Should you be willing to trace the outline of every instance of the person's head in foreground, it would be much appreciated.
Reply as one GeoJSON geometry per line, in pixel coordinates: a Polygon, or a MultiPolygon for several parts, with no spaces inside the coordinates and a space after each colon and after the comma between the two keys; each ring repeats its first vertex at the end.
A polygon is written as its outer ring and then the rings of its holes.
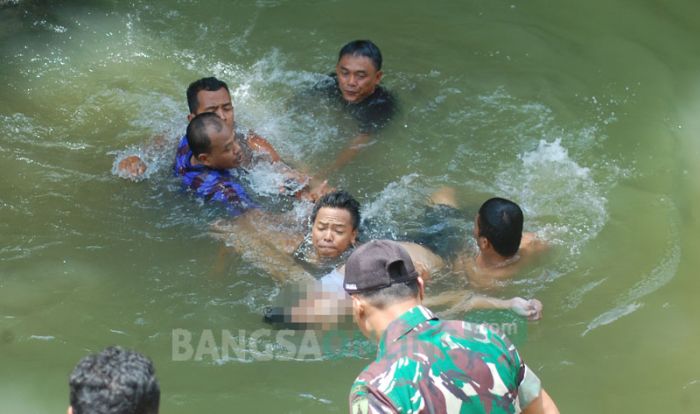
{"type": "Polygon", "coordinates": [[[428,309],[421,305],[424,293],[423,282],[417,273],[408,253],[396,242],[381,240],[366,243],[355,250],[346,263],[344,288],[352,299],[353,316],[363,335],[379,340],[378,357],[356,379],[351,390],[349,401],[351,413],[418,412],[453,413],[472,412],[515,412],[538,413],[558,413],[556,406],[541,386],[540,380],[522,361],[516,349],[505,336],[485,326],[461,321],[441,321],[428,309]]]}
{"type": "Polygon", "coordinates": [[[340,91],[344,100],[349,103],[354,104],[361,102],[366,98],[373,94],[383,75],[381,70],[382,62],[382,56],[378,47],[372,42],[368,40],[356,40],[347,44],[341,48],[336,68],[336,72],[340,91]]]}
{"type": "Polygon", "coordinates": [[[491,254],[495,253],[505,259],[511,258],[517,253],[521,243],[523,226],[523,213],[519,206],[515,203],[509,200],[501,198],[491,198],[482,204],[475,219],[474,232],[474,236],[477,241],[478,246],[482,254],[491,254]]]}
{"type": "Polygon", "coordinates": [[[234,109],[228,86],[225,82],[221,81],[214,77],[205,77],[197,80],[191,83],[187,89],[186,93],[189,112],[188,121],[190,121],[196,116],[202,113],[209,112],[215,113],[220,118],[232,129],[234,129],[235,116],[234,115],[234,109]]]}
{"type": "Polygon", "coordinates": [[[370,338],[379,339],[387,324],[402,312],[420,304],[424,294],[423,280],[419,277],[408,252],[396,242],[385,240],[373,240],[359,247],[350,257],[346,263],[345,274],[343,285],[346,292],[352,297],[353,311],[356,323],[364,335],[370,338]]]}
{"type": "Polygon", "coordinates": [[[242,159],[242,154],[240,146],[234,135],[233,131],[230,126],[226,123],[216,114],[212,112],[205,112],[194,117],[190,122],[187,128],[187,136],[188,144],[193,155],[193,163],[204,165],[210,168],[222,170],[234,168],[240,166],[242,159]]]}
{"type": "Polygon", "coordinates": [[[96,354],[89,355],[80,360],[69,377],[70,403],[67,414],[157,414],[159,409],[160,395],[160,390],[158,382],[155,376],[155,369],[150,359],[136,352],[116,346],[111,346],[96,354]]]}
{"type": "Polygon", "coordinates": [[[360,204],[348,192],[340,190],[329,193],[321,197],[316,203],[311,215],[312,230],[311,228],[313,246],[318,258],[337,258],[357,243],[358,227],[360,223],[360,204]]]}

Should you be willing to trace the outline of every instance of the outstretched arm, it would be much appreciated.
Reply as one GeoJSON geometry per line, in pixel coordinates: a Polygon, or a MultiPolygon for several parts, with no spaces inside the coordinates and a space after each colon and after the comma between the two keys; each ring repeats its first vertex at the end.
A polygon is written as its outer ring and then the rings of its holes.
{"type": "MultiPolygon", "coordinates": [[[[116,164],[116,172],[120,177],[135,180],[140,180],[150,167],[144,159],[139,155],[129,155],[119,160],[115,160],[116,164]]],[[[164,151],[168,146],[168,142],[164,135],[157,135],[148,142],[143,144],[140,149],[143,154],[155,154],[164,151]]]]}
{"type": "Polygon", "coordinates": [[[231,221],[217,221],[211,225],[212,236],[223,241],[245,259],[253,263],[280,282],[291,281],[315,280],[306,272],[296,263],[291,254],[304,236],[287,233],[281,230],[280,217],[255,210],[247,213],[231,221]]]}
{"type": "Polygon", "coordinates": [[[350,145],[343,150],[333,163],[325,167],[319,174],[320,176],[325,177],[340,169],[353,160],[360,151],[370,143],[371,135],[367,133],[360,133],[351,141],[350,145]]]}
{"type": "MultiPolygon", "coordinates": [[[[293,195],[298,199],[302,199],[314,202],[322,196],[332,190],[325,180],[316,180],[304,173],[296,170],[282,160],[280,156],[271,144],[264,138],[252,131],[248,131],[248,141],[252,150],[266,155],[272,163],[276,164],[284,175],[298,184],[300,189],[293,195]]],[[[287,190],[282,186],[281,191],[287,190]]]]}
{"type": "Polygon", "coordinates": [[[446,315],[453,315],[457,313],[463,313],[478,309],[507,309],[512,311],[519,315],[524,316],[531,320],[541,319],[542,305],[540,301],[536,299],[527,300],[519,297],[504,300],[481,295],[477,295],[469,291],[463,290],[455,292],[447,292],[437,295],[431,296],[426,298],[425,303],[427,307],[450,305],[448,309],[441,314],[446,315]]]}

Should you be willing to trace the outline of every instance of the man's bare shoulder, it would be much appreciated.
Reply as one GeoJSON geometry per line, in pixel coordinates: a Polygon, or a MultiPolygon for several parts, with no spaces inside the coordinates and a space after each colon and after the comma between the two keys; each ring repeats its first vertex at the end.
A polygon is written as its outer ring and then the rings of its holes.
{"type": "Polygon", "coordinates": [[[539,254],[544,252],[549,249],[549,245],[546,240],[539,238],[536,233],[528,232],[523,234],[519,250],[519,254],[524,257],[525,256],[531,256],[539,254]]]}
{"type": "Polygon", "coordinates": [[[267,154],[272,162],[277,162],[281,160],[281,158],[275,149],[269,141],[264,138],[253,131],[248,131],[247,135],[247,139],[250,147],[253,151],[261,152],[267,154]]]}
{"type": "Polygon", "coordinates": [[[435,272],[440,270],[445,264],[442,258],[425,247],[415,243],[409,242],[398,242],[409,254],[419,274],[425,279],[429,277],[435,272]]]}

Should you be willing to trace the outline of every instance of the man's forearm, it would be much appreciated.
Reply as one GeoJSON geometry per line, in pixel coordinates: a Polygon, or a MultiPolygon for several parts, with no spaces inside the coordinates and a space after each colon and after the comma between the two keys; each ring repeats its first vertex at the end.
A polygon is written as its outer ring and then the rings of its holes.
{"type": "Polygon", "coordinates": [[[524,414],[559,414],[559,410],[554,402],[544,389],[542,389],[539,396],[528,405],[522,412],[524,414]]]}

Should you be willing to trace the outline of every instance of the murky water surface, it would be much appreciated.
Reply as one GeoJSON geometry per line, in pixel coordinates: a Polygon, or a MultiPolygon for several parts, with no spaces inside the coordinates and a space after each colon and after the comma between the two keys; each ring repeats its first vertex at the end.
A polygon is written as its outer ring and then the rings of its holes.
{"type": "MultiPolygon", "coordinates": [[[[305,354],[299,337],[295,355],[280,354],[275,331],[266,331],[260,316],[279,286],[245,257],[220,251],[223,244],[207,235],[208,224],[220,214],[183,195],[170,175],[171,152],[144,152],[143,144],[158,135],[174,143],[186,127],[185,86],[198,77],[216,75],[231,85],[238,122],[269,138],[286,160],[314,171],[334,158],[347,141],[351,127],[344,115],[321,105],[299,105],[299,96],[333,68],[339,46],[355,38],[371,37],[382,49],[385,59],[383,83],[399,97],[401,111],[370,147],[329,180],[359,196],[364,214],[391,233],[420,212],[424,197],[441,184],[458,188],[460,203],[472,209],[489,196],[500,195],[521,203],[526,215],[526,228],[549,240],[554,249],[540,264],[494,294],[536,296],[546,304],[544,320],[529,324],[520,349],[564,412],[693,412],[700,409],[700,370],[697,289],[700,154],[700,3],[681,0],[604,2],[492,1],[437,2],[307,1],[100,1],[96,2],[0,0],[0,162],[3,166],[0,194],[0,402],[3,412],[39,413],[62,412],[67,404],[67,375],[80,357],[114,343],[139,349],[155,359],[163,391],[162,413],[245,411],[307,413],[345,412],[349,384],[368,361],[365,342],[354,340],[349,348],[320,358],[305,354]],[[239,353],[221,354],[221,349],[176,362],[171,338],[175,329],[191,332],[193,352],[209,331],[214,344],[221,347],[223,329],[240,339],[239,353]],[[113,175],[114,160],[139,152],[154,165],[145,181],[134,183],[113,175]]],[[[269,191],[269,175],[262,170],[253,184],[269,191]]]]}

